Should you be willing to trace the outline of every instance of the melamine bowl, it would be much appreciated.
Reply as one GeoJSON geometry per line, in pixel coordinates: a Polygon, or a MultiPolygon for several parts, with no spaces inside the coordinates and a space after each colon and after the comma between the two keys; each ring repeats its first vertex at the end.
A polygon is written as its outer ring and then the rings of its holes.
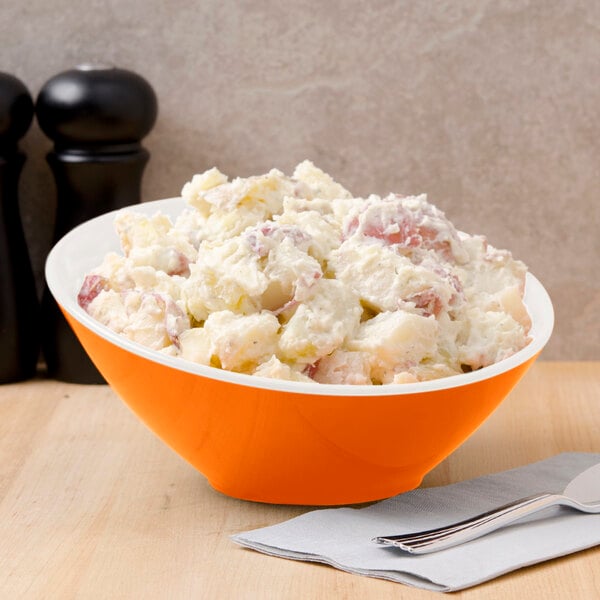
{"type": "MultiPolygon", "coordinates": [[[[327,385],[275,380],[225,371],[163,355],[126,339],[96,321],[77,305],[77,294],[85,274],[98,265],[107,251],[120,249],[113,225],[115,213],[108,213],[76,227],[57,243],[47,259],[46,274],[48,286],[91,359],[118,395],[155,434],[205,476],[215,489],[237,498],[272,503],[315,505],[338,505],[376,500],[418,487],[424,476],[458,447],[484,422],[531,366],[550,337],[554,320],[551,300],[541,283],[531,273],[527,276],[525,300],[532,320],[531,341],[525,348],[499,363],[468,373],[427,382],[374,386],[327,385]]],[[[153,215],[157,210],[175,217],[184,207],[183,199],[174,198],[136,205],[134,210],[153,215]]]]}

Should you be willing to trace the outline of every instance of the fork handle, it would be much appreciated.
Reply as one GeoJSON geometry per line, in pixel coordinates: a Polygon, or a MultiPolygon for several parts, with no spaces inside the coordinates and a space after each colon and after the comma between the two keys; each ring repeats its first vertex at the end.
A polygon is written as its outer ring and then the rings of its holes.
{"type": "Polygon", "coordinates": [[[448,526],[417,533],[409,534],[377,537],[374,541],[384,544],[397,546],[404,550],[414,554],[426,554],[455,546],[480,537],[545,508],[563,503],[564,497],[556,494],[542,494],[521,499],[477,516],[448,526]]]}

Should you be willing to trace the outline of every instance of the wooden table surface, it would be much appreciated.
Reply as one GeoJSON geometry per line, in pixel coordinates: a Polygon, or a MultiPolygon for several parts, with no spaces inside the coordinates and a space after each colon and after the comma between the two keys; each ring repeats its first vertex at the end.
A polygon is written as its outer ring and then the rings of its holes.
{"type": "MultiPolygon", "coordinates": [[[[439,593],[425,591],[390,582],[349,574],[327,566],[269,557],[237,546],[228,537],[234,533],[279,522],[305,512],[308,508],[264,505],[228,498],[214,491],[203,477],[158,440],[106,386],[83,386],[40,380],[0,386],[0,597],[10,599],[124,598],[129,599],[249,599],[260,598],[287,599],[420,599],[440,597],[439,593]]],[[[564,363],[539,361],[500,407],[467,442],[426,477],[423,485],[440,485],[526,464],[565,451],[600,452],[600,362],[564,363]]],[[[533,599],[572,598],[591,600],[600,598],[600,548],[594,548],[515,572],[474,588],[453,594],[453,598],[533,599]]]]}

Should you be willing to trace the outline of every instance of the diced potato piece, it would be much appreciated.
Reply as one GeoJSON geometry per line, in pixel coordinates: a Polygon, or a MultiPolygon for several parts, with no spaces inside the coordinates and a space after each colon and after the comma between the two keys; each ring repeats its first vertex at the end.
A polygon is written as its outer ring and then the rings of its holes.
{"type": "Polygon", "coordinates": [[[372,364],[393,371],[396,366],[408,363],[418,363],[426,357],[433,355],[436,349],[436,339],[438,324],[434,317],[426,317],[402,311],[380,313],[369,320],[362,323],[355,337],[347,343],[347,347],[352,350],[368,353],[372,358],[372,364]]]}
{"type": "Polygon", "coordinates": [[[527,309],[523,301],[519,286],[514,285],[505,288],[500,292],[498,294],[500,304],[503,310],[509,314],[528,331],[531,326],[531,319],[527,311],[527,309]]]}
{"type": "Polygon", "coordinates": [[[184,284],[182,293],[187,309],[196,320],[203,322],[211,311],[229,310],[243,313],[259,311],[258,298],[267,288],[269,281],[259,268],[259,257],[250,252],[241,238],[237,237],[220,244],[203,244],[200,249],[197,263],[190,265],[191,274],[184,284]]]}
{"type": "Polygon", "coordinates": [[[208,333],[204,328],[196,327],[184,331],[179,337],[180,356],[189,361],[205,365],[211,365],[212,349],[210,337],[208,333]]]}
{"type": "Polygon", "coordinates": [[[277,347],[277,333],[280,326],[276,317],[268,312],[257,313],[245,316],[236,314],[230,311],[220,311],[210,314],[204,325],[204,329],[209,337],[211,342],[212,354],[217,357],[223,368],[236,371],[245,371],[253,368],[258,364],[267,360],[274,354],[277,347]]]}
{"type": "Polygon", "coordinates": [[[279,342],[280,355],[283,359],[309,364],[332,352],[353,336],[359,324],[362,311],[358,298],[352,289],[335,280],[320,279],[308,290],[308,296],[304,302],[300,303],[296,311],[284,327],[279,342]]]}
{"type": "Polygon", "coordinates": [[[466,319],[465,323],[466,337],[463,332],[462,343],[459,347],[459,359],[462,364],[468,365],[475,369],[492,364],[509,356],[527,344],[527,337],[524,329],[513,317],[506,313],[497,311],[486,311],[474,305],[466,311],[466,319]]]}
{"type": "Polygon", "coordinates": [[[190,205],[197,209],[203,214],[207,214],[210,207],[203,197],[204,192],[228,182],[228,178],[215,167],[214,167],[201,174],[197,174],[193,176],[191,181],[186,183],[183,187],[181,194],[184,200],[190,205]]]}
{"type": "Polygon", "coordinates": [[[320,359],[316,370],[313,376],[314,380],[320,383],[339,384],[352,384],[356,385],[367,384],[371,384],[369,359],[367,355],[361,352],[354,352],[337,349],[331,354],[320,359]]]}
{"type": "Polygon", "coordinates": [[[332,177],[314,165],[311,161],[305,160],[296,167],[292,178],[309,185],[316,197],[325,199],[348,198],[352,195],[342,186],[334,181],[332,177]]]}
{"type": "Polygon", "coordinates": [[[259,365],[256,369],[253,374],[269,378],[314,383],[314,381],[309,377],[285,363],[281,362],[276,356],[272,356],[269,360],[259,365]]]}

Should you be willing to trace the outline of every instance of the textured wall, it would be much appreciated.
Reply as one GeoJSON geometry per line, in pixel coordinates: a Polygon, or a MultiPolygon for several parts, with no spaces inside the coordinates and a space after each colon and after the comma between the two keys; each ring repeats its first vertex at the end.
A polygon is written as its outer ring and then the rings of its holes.
{"type": "MultiPolygon", "coordinates": [[[[160,101],[159,122],[144,144],[153,155],[144,179],[144,200],[176,195],[194,173],[215,165],[228,174],[246,176],[277,167],[289,172],[298,161],[308,157],[356,193],[425,192],[461,229],[486,234],[494,245],[510,248],[544,282],[555,302],[557,323],[554,336],[543,357],[551,359],[600,359],[600,266],[599,217],[600,163],[600,3],[591,1],[511,0],[332,2],[298,0],[294,2],[159,0],[31,0],[24,2],[5,0],[0,4],[0,69],[20,77],[35,96],[48,77],[83,62],[101,61],[137,71],[153,83],[160,101]]],[[[50,146],[35,124],[21,145],[30,157],[22,179],[22,204],[34,265],[39,275],[50,240],[54,206],[53,182],[43,159],[50,146]]]]}

